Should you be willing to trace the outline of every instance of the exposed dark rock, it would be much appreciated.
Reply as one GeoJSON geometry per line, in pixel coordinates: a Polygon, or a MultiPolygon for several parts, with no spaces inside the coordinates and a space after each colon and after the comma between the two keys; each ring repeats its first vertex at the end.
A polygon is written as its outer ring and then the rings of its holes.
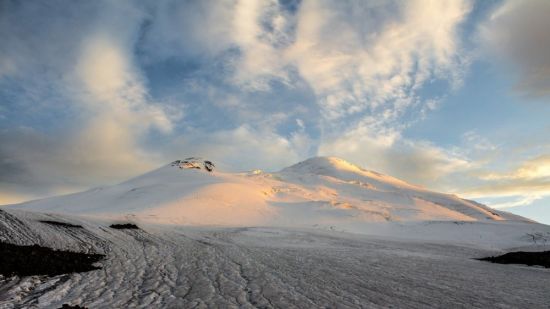
{"type": "Polygon", "coordinates": [[[110,228],[117,229],[138,229],[140,228],[136,225],[131,223],[126,223],[124,224],[112,224],[111,223],[110,228]]]}
{"type": "Polygon", "coordinates": [[[49,220],[42,220],[38,222],[40,222],[46,224],[63,227],[70,228],[82,228],[82,226],[81,225],[77,225],[64,222],[55,221],[49,220]]]}
{"type": "Polygon", "coordinates": [[[91,254],[68,251],[55,250],[37,245],[23,246],[0,242],[0,274],[7,276],[15,275],[20,276],[42,275],[53,276],[64,274],[79,272],[85,272],[100,269],[100,267],[92,265],[106,257],[101,254],[91,254]]]}
{"type": "Polygon", "coordinates": [[[194,157],[190,157],[183,160],[178,160],[171,162],[171,166],[179,167],[181,169],[204,169],[209,172],[211,172],[214,170],[215,166],[211,161],[205,160],[200,159],[202,158],[194,157]]]}
{"type": "Polygon", "coordinates": [[[58,309],[88,309],[87,307],[83,307],[78,305],[74,305],[64,304],[58,309]]]}
{"type": "Polygon", "coordinates": [[[211,161],[206,160],[205,162],[204,160],[204,167],[207,171],[212,172],[215,166],[211,161]]]}
{"type": "Polygon", "coordinates": [[[538,252],[526,252],[521,251],[517,252],[512,252],[499,256],[494,256],[477,259],[479,260],[488,261],[493,263],[508,264],[524,264],[530,266],[542,266],[546,268],[550,268],[550,251],[538,252]]]}

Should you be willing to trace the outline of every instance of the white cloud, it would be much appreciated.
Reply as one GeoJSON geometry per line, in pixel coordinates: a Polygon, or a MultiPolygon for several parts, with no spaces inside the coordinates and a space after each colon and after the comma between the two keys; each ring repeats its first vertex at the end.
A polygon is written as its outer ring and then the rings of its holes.
{"type": "Polygon", "coordinates": [[[269,80],[276,79],[289,83],[289,76],[285,68],[288,64],[284,57],[284,48],[291,43],[291,36],[293,17],[286,13],[278,2],[274,0],[265,1],[241,0],[236,4],[232,19],[232,31],[231,36],[235,45],[239,47],[242,55],[234,64],[236,74],[233,78],[234,83],[251,90],[259,90],[266,91],[270,89],[269,80]]]}
{"type": "Polygon", "coordinates": [[[534,202],[542,198],[543,198],[543,196],[537,195],[527,195],[525,196],[520,196],[520,197],[515,199],[515,200],[505,202],[489,203],[490,206],[496,208],[508,208],[526,206],[530,205],[534,202]]]}
{"type": "Polygon", "coordinates": [[[71,94],[75,102],[79,103],[85,112],[79,128],[69,135],[63,148],[68,153],[59,157],[66,158],[69,154],[74,157],[79,167],[71,167],[76,170],[93,169],[102,171],[111,170],[112,177],[118,179],[115,175],[132,175],[154,167],[157,163],[154,153],[143,148],[140,142],[152,128],[164,133],[171,133],[173,126],[173,120],[179,115],[169,116],[162,105],[153,102],[149,96],[145,80],[135,62],[133,50],[135,42],[135,36],[142,17],[142,12],[126,4],[119,4],[103,18],[102,23],[87,38],[78,49],[75,70],[68,73],[70,80],[66,82],[71,88],[71,94]],[[121,26],[116,13],[117,9],[127,14],[125,21],[121,26]]]}
{"type": "Polygon", "coordinates": [[[498,147],[486,138],[480,135],[474,130],[466,131],[462,136],[463,144],[467,146],[468,148],[473,149],[479,151],[490,151],[497,150],[498,147]]]}
{"type": "MultiPolygon", "coordinates": [[[[550,155],[541,155],[536,157],[528,159],[516,166],[505,172],[489,172],[482,170],[478,171],[475,175],[479,180],[478,184],[472,187],[464,189],[464,193],[472,197],[500,197],[505,196],[509,197],[520,196],[522,201],[534,200],[546,196],[550,195],[550,155]]],[[[504,204],[504,206],[508,205],[508,207],[518,206],[520,205],[504,204]]]]}
{"type": "MultiPolygon", "coordinates": [[[[118,135],[112,136],[113,142],[105,142],[109,135],[101,135],[101,127],[94,131],[90,131],[91,135],[87,136],[77,128],[66,127],[65,131],[52,135],[41,133],[29,128],[22,128],[6,130],[0,130],[0,142],[3,146],[0,150],[0,186],[15,195],[37,197],[47,195],[72,192],[101,184],[113,183],[144,172],[158,166],[157,158],[140,150],[135,145],[124,142],[124,138],[118,135]]],[[[100,127],[112,125],[109,123],[101,123],[100,127]]],[[[110,134],[117,130],[107,128],[110,134]]]]}
{"type": "MultiPolygon", "coordinates": [[[[38,180],[38,186],[64,187],[67,182],[84,186],[122,179],[181,156],[198,155],[227,164],[231,169],[280,168],[314,154],[337,155],[373,169],[440,189],[452,180],[448,176],[470,171],[479,166],[469,153],[403,137],[405,129],[437,107],[439,98],[424,98],[421,89],[434,80],[448,81],[451,88],[459,85],[468,59],[461,47],[460,28],[472,7],[468,0],[360,1],[303,1],[295,12],[278,1],[243,1],[155,2],[103,2],[93,9],[93,17],[80,16],[87,10],[73,9],[70,14],[52,17],[47,44],[38,36],[29,37],[29,46],[11,34],[11,45],[18,47],[1,54],[0,75],[19,73],[25,83],[45,62],[50,79],[42,85],[56,90],[80,116],[72,122],[63,124],[64,134],[24,134],[27,145],[10,150],[6,157],[19,159],[16,165],[25,167],[28,175],[38,180]],[[174,77],[175,96],[194,92],[175,112],[163,101],[158,103],[151,90],[159,72],[174,77]],[[151,146],[144,143],[151,133],[161,135],[151,146]],[[31,46],[48,46],[43,55],[31,46]],[[290,91],[304,91],[296,99],[290,91]],[[272,89],[274,80],[283,85],[272,89]],[[62,46],[62,51],[49,46],[62,46]],[[183,107],[187,112],[181,120],[183,107]]],[[[474,132],[463,135],[465,142],[475,143],[478,152],[495,151],[492,144],[474,132]]],[[[29,101],[38,102],[44,97],[40,91],[29,101]]],[[[11,146],[14,138],[7,134],[2,138],[11,146]]],[[[10,26],[11,31],[22,37],[27,35],[10,26]]],[[[25,20],[32,20],[33,14],[22,14],[25,20]]],[[[22,186],[29,180],[19,179],[22,186]]]]}
{"type": "Polygon", "coordinates": [[[101,33],[88,39],[84,44],[80,58],[77,64],[76,72],[77,80],[82,83],[74,87],[82,87],[82,90],[75,99],[87,104],[89,109],[100,117],[113,118],[116,122],[134,132],[146,129],[151,126],[168,133],[172,128],[172,124],[169,118],[161,108],[151,103],[148,99],[148,94],[141,75],[132,64],[132,50],[127,50],[107,35],[101,33]]]}
{"type": "Polygon", "coordinates": [[[416,102],[415,90],[419,88],[430,78],[434,76],[456,82],[460,76],[461,53],[458,35],[458,27],[467,15],[470,9],[469,1],[411,1],[403,3],[368,4],[360,1],[352,2],[351,8],[333,2],[313,1],[305,1],[299,15],[296,42],[288,52],[288,56],[297,66],[300,72],[314,89],[319,98],[321,107],[326,117],[331,120],[366,111],[370,114],[387,113],[389,118],[395,118],[416,102]],[[369,20],[364,16],[378,16],[369,20]]]}
{"type": "Polygon", "coordinates": [[[395,131],[378,132],[374,135],[363,126],[343,136],[322,144],[319,152],[323,155],[334,155],[346,158],[362,166],[416,183],[443,190],[448,190],[452,188],[449,176],[453,174],[465,172],[473,168],[474,164],[470,159],[461,154],[436,146],[426,141],[414,141],[403,138],[395,131]]]}
{"type": "Polygon", "coordinates": [[[260,167],[270,170],[277,169],[294,163],[305,157],[311,142],[307,135],[297,132],[290,138],[285,138],[268,130],[250,127],[246,124],[233,129],[207,133],[200,131],[191,131],[174,142],[171,152],[174,157],[195,155],[202,156],[220,164],[223,169],[234,171],[239,170],[251,170],[260,167]]]}
{"type": "MultiPolygon", "coordinates": [[[[40,20],[44,29],[33,28],[28,34],[22,34],[25,40],[13,38],[18,29],[8,33],[1,32],[14,27],[1,27],[0,34],[15,43],[16,48],[3,53],[16,64],[17,69],[10,78],[16,78],[29,88],[22,106],[16,106],[38,118],[42,105],[50,102],[49,110],[65,109],[74,115],[71,120],[59,124],[63,130],[49,130],[42,134],[37,130],[29,128],[13,128],[2,133],[3,150],[0,154],[0,163],[13,169],[3,171],[1,182],[19,196],[36,196],[80,190],[89,186],[121,180],[156,167],[160,162],[154,151],[146,150],[141,143],[151,129],[166,133],[172,132],[174,116],[167,115],[166,107],[156,103],[149,96],[146,81],[134,59],[134,47],[144,16],[143,10],[129,2],[106,3],[105,9],[94,8],[86,11],[87,5],[76,5],[66,12],[60,8],[59,16],[54,14],[48,17],[31,15],[37,9],[31,5],[23,5],[19,14],[29,20],[40,20]],[[65,103],[53,107],[51,97],[57,97],[65,103]],[[79,8],[94,15],[91,19],[81,16],[79,8]],[[34,31],[46,33],[45,38],[35,37],[34,31]],[[74,16],[82,17],[75,20],[74,16]]],[[[45,119],[53,123],[58,119],[45,119]]],[[[22,21],[11,20],[15,25],[22,21]]]]}
{"type": "Polygon", "coordinates": [[[227,0],[179,1],[152,1],[148,6],[150,7],[145,18],[145,25],[140,48],[145,54],[146,61],[152,62],[165,59],[176,58],[189,58],[205,56],[214,57],[223,52],[233,44],[232,33],[232,15],[234,14],[235,2],[227,0]]]}
{"type": "MultiPolygon", "coordinates": [[[[234,82],[242,86],[248,86],[252,90],[269,90],[269,81],[274,78],[291,85],[294,81],[291,73],[296,70],[315,92],[319,105],[327,122],[333,122],[355,114],[385,114],[386,121],[395,120],[412,107],[418,107],[420,101],[415,92],[433,77],[447,80],[454,85],[460,83],[467,58],[461,50],[459,35],[459,27],[471,9],[470,1],[443,1],[421,0],[405,2],[373,2],[355,1],[345,4],[326,1],[303,1],[297,13],[290,13],[277,1],[242,1],[236,2],[233,14],[228,16],[232,21],[231,42],[241,50],[241,56],[233,63],[235,70],[234,82]]],[[[426,100],[427,109],[432,109],[434,100],[426,100]]],[[[345,127],[346,120],[338,124],[345,127]]],[[[325,123],[327,128],[333,125],[325,123]]]]}
{"type": "Polygon", "coordinates": [[[236,65],[238,83],[252,83],[255,89],[266,90],[265,79],[275,78],[288,82],[289,68],[294,68],[313,90],[322,116],[319,121],[322,134],[319,147],[319,154],[338,155],[392,174],[427,183],[468,165],[467,161],[456,154],[422,141],[415,142],[401,139],[401,133],[408,125],[402,118],[407,111],[422,117],[438,106],[435,99],[422,100],[416,92],[427,82],[434,78],[446,79],[453,87],[460,83],[467,58],[460,47],[459,27],[471,9],[470,1],[419,1],[405,2],[373,2],[353,1],[347,4],[325,1],[303,1],[296,15],[290,14],[274,2],[240,1],[236,7],[233,39],[244,55],[236,65]],[[420,168],[411,169],[411,164],[420,168]],[[264,27],[266,23],[273,26],[264,27]]]}
{"type": "Polygon", "coordinates": [[[16,204],[30,199],[32,198],[32,196],[15,193],[10,191],[4,192],[0,191],[0,205],[16,204]]]}
{"type": "Polygon", "coordinates": [[[543,155],[524,161],[520,166],[513,170],[509,172],[501,173],[494,172],[490,172],[480,175],[481,179],[488,180],[530,180],[537,179],[546,178],[550,177],[550,154],[548,155],[543,155]]]}

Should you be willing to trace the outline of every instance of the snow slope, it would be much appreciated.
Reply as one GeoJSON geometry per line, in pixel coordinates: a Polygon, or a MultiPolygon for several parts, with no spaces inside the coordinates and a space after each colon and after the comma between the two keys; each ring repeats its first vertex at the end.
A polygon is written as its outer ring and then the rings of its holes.
{"type": "Polygon", "coordinates": [[[36,244],[59,249],[106,254],[106,259],[100,263],[102,270],[52,277],[0,277],[0,308],[57,308],[64,304],[79,305],[95,308],[425,308],[549,307],[550,270],[517,265],[497,265],[473,259],[519,249],[541,251],[550,249],[550,226],[543,225],[454,196],[430,191],[394,178],[366,170],[336,158],[321,157],[307,160],[277,172],[227,173],[216,169],[214,165],[198,158],[180,160],[117,185],[101,187],[79,193],[28,202],[0,208],[0,241],[23,245],[36,244]],[[108,227],[115,221],[138,222],[139,230],[117,230],[108,227]],[[79,224],[81,229],[45,224],[43,220],[79,224]]]}
{"type": "Polygon", "coordinates": [[[523,218],[507,213],[494,210],[483,205],[454,196],[429,191],[389,176],[366,170],[337,158],[329,157],[318,157],[304,161],[275,173],[256,171],[249,173],[232,173],[202,168],[200,159],[184,164],[185,160],[179,160],[155,170],[117,185],[96,188],[85,192],[33,201],[11,206],[15,208],[52,213],[68,213],[121,220],[130,218],[139,222],[151,222],[168,224],[243,226],[292,226],[305,227],[314,225],[360,231],[360,226],[370,222],[464,221],[494,222],[499,221],[528,221],[523,218]]]}
{"type": "MultiPolygon", "coordinates": [[[[63,304],[79,305],[91,308],[394,308],[549,308],[550,270],[519,265],[499,265],[472,259],[503,253],[501,249],[443,242],[400,240],[331,231],[279,228],[223,228],[156,225],[142,225],[140,230],[119,230],[108,228],[108,222],[73,216],[11,210],[0,212],[0,239],[18,244],[37,244],[55,248],[106,254],[107,258],[99,263],[102,269],[90,272],[52,277],[0,278],[0,308],[59,308],[63,304]],[[77,229],[44,224],[39,220],[53,220],[83,225],[77,229]]],[[[515,230],[506,225],[500,225],[500,230],[478,230],[484,237],[496,232],[511,237],[507,245],[520,243],[516,237],[521,230],[515,230]]],[[[536,243],[526,238],[523,242],[531,250],[549,250],[542,239],[536,243]]],[[[476,230],[476,226],[449,224],[458,239],[461,232],[476,230]]]]}

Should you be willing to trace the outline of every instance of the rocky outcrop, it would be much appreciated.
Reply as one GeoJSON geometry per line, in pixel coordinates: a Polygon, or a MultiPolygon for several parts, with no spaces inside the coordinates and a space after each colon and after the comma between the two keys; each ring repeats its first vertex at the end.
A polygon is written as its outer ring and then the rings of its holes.
{"type": "Polygon", "coordinates": [[[171,165],[177,167],[181,169],[203,169],[209,172],[213,172],[215,166],[212,162],[207,160],[203,160],[202,158],[195,157],[191,157],[181,160],[177,160],[172,162],[171,165]]]}

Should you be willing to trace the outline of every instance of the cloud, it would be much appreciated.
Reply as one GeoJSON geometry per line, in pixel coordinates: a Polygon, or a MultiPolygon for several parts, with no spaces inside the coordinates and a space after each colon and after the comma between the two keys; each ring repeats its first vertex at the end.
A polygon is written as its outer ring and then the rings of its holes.
{"type": "Polygon", "coordinates": [[[59,132],[54,136],[41,133],[29,128],[21,128],[0,131],[0,142],[2,146],[0,153],[0,186],[10,189],[13,194],[23,195],[40,196],[83,189],[95,185],[109,183],[127,178],[154,168],[159,164],[154,156],[149,155],[130,147],[126,143],[116,144],[106,144],[104,140],[82,139],[81,132],[59,132]]]}
{"type": "Polygon", "coordinates": [[[81,3],[77,5],[64,5],[59,1],[53,1],[49,3],[34,3],[10,1],[0,3],[0,37],[3,43],[0,47],[0,78],[4,77],[17,78],[25,77],[40,70],[40,75],[52,73],[59,68],[63,70],[70,67],[74,58],[74,39],[82,36],[89,32],[94,23],[98,9],[98,5],[93,3],[81,3]],[[56,14],[51,14],[53,6],[56,14]],[[81,10],[88,14],[80,14],[81,10]]]}
{"type": "Polygon", "coordinates": [[[17,192],[56,192],[120,180],[181,156],[200,155],[239,169],[265,168],[277,169],[315,154],[338,155],[377,170],[425,184],[433,184],[462,169],[472,169],[472,162],[463,153],[443,148],[427,141],[404,138],[403,133],[407,127],[437,107],[438,98],[426,97],[422,89],[437,80],[448,89],[460,84],[469,60],[461,45],[461,27],[473,6],[468,0],[360,1],[341,2],[329,1],[243,1],[168,1],[158,2],[104,1],[68,4],[55,1],[45,15],[43,4],[34,3],[10,4],[7,10],[0,10],[0,39],[5,43],[0,48],[0,98],[9,98],[11,106],[0,111],[13,110],[15,126],[3,127],[1,160],[6,168],[4,184],[17,186],[17,192]]]}
{"type": "Polygon", "coordinates": [[[502,196],[515,196],[519,195],[526,196],[531,196],[535,195],[537,196],[550,194],[550,180],[548,179],[538,178],[540,179],[532,179],[516,181],[496,181],[470,189],[464,190],[464,193],[472,197],[502,196]]]}
{"type": "Polygon", "coordinates": [[[422,100],[416,93],[427,82],[434,78],[446,80],[453,85],[460,83],[467,59],[460,46],[459,27],[471,9],[470,1],[442,1],[418,0],[407,2],[373,2],[353,1],[345,5],[327,1],[303,1],[298,10],[290,10],[278,1],[238,1],[232,9],[225,12],[224,16],[233,22],[229,25],[232,30],[224,41],[231,46],[235,46],[239,52],[238,56],[229,62],[235,74],[229,79],[246,90],[257,91],[271,91],[270,82],[275,80],[291,85],[302,79],[312,88],[317,98],[317,103],[322,113],[325,132],[339,134],[349,126],[349,116],[355,116],[360,121],[363,116],[380,115],[380,121],[390,126],[406,112],[416,109],[421,113],[434,107],[434,100],[422,100]]]}
{"type": "Polygon", "coordinates": [[[243,125],[233,129],[214,132],[208,134],[200,131],[193,131],[189,132],[175,141],[170,151],[175,158],[182,154],[203,156],[218,163],[223,170],[236,171],[251,170],[260,167],[271,171],[295,163],[302,158],[306,157],[312,142],[308,136],[300,131],[294,132],[288,139],[268,130],[253,128],[247,125],[243,125]]]}
{"type": "MultiPolygon", "coordinates": [[[[101,23],[88,36],[78,48],[75,69],[67,74],[72,78],[67,83],[71,88],[71,94],[75,102],[81,105],[85,116],[80,127],[73,133],[65,137],[66,143],[61,147],[70,155],[76,157],[77,165],[70,167],[75,170],[95,169],[108,175],[110,169],[114,179],[120,179],[122,175],[132,175],[155,166],[154,155],[142,147],[142,140],[152,128],[162,133],[170,133],[173,128],[173,120],[178,119],[179,114],[169,116],[167,112],[168,106],[155,103],[149,95],[144,76],[136,64],[134,50],[140,25],[144,17],[143,11],[127,3],[121,3],[115,5],[102,16],[101,23]],[[125,18],[121,21],[116,13],[125,14],[125,18]]],[[[60,154],[59,158],[66,158],[67,154],[60,154]]]]}
{"type": "Polygon", "coordinates": [[[526,206],[530,205],[534,202],[543,198],[543,196],[535,195],[529,195],[525,196],[520,196],[520,197],[515,199],[515,200],[504,202],[490,203],[490,206],[494,208],[509,208],[526,206]]]}
{"type": "Polygon", "coordinates": [[[550,154],[548,155],[542,155],[524,162],[518,167],[516,169],[506,173],[502,173],[490,172],[480,176],[485,180],[528,180],[544,178],[550,177],[550,154]]]}
{"type": "Polygon", "coordinates": [[[88,107],[100,114],[109,115],[124,123],[137,122],[140,128],[146,129],[151,126],[168,133],[172,128],[172,123],[161,107],[148,100],[147,90],[139,73],[131,64],[131,51],[126,51],[114,41],[104,34],[100,34],[95,37],[91,37],[85,44],[76,69],[77,80],[81,81],[81,85],[74,85],[83,87],[83,92],[79,93],[77,98],[89,105],[88,107]]]}
{"type": "Polygon", "coordinates": [[[480,135],[474,130],[470,130],[462,134],[462,139],[464,144],[469,146],[468,148],[478,151],[493,151],[499,148],[486,138],[480,135]]]}
{"type": "MultiPolygon", "coordinates": [[[[93,7],[94,18],[90,20],[78,12],[77,8],[84,9],[81,5],[67,9],[61,9],[60,15],[45,18],[40,15],[36,17],[43,28],[35,31],[44,31],[47,35],[42,39],[31,34],[37,25],[29,25],[28,33],[19,33],[25,40],[13,38],[20,30],[14,29],[11,24],[2,28],[1,35],[18,48],[4,48],[1,54],[14,63],[16,71],[3,71],[6,76],[0,82],[7,82],[12,89],[11,79],[25,86],[22,95],[15,93],[14,98],[21,100],[12,102],[15,116],[27,115],[40,120],[33,123],[38,128],[22,127],[2,128],[0,159],[3,168],[0,180],[3,186],[12,188],[12,194],[20,196],[37,196],[74,191],[102,183],[110,183],[141,173],[158,165],[154,152],[143,149],[143,143],[152,128],[166,135],[173,130],[173,120],[177,119],[178,113],[168,114],[169,106],[155,102],[148,93],[145,80],[134,56],[134,47],[144,15],[143,11],[126,2],[108,4],[105,10],[93,7]],[[42,106],[54,113],[40,119],[42,106]],[[44,121],[56,123],[57,128],[39,126],[44,121]],[[85,22],[80,26],[81,19],[73,17],[78,14],[85,22]],[[62,118],[64,111],[68,111],[68,118],[62,118]],[[53,46],[60,46],[66,50],[59,50],[53,46]]],[[[14,7],[14,15],[24,16],[32,20],[40,6],[24,5],[14,7]]],[[[10,21],[14,24],[20,24],[10,16],[10,21]]]]}
{"type": "Polygon", "coordinates": [[[456,82],[460,73],[461,56],[458,35],[458,27],[470,10],[469,1],[410,1],[405,3],[352,1],[349,7],[338,3],[318,1],[305,1],[299,15],[296,38],[296,42],[288,52],[289,57],[297,66],[301,74],[312,86],[319,98],[325,117],[332,120],[363,112],[387,118],[397,118],[416,102],[415,91],[419,88],[430,78],[434,76],[456,82]]]}
{"type": "Polygon", "coordinates": [[[544,197],[550,195],[550,155],[542,155],[526,160],[516,167],[506,172],[496,173],[498,172],[479,172],[477,176],[481,182],[476,186],[464,190],[466,194],[472,197],[501,197],[505,196],[510,197],[520,197],[515,201],[500,203],[495,204],[495,207],[512,207],[516,206],[527,205],[536,200],[544,197]]]}
{"type": "Polygon", "coordinates": [[[300,73],[313,89],[318,99],[318,104],[322,112],[322,136],[319,148],[319,154],[341,156],[364,166],[414,182],[429,185],[437,184],[440,189],[444,177],[468,166],[468,160],[460,155],[427,142],[403,138],[402,133],[407,127],[437,107],[436,98],[424,98],[419,95],[420,89],[435,79],[447,81],[452,89],[460,84],[468,58],[461,48],[460,26],[470,11],[472,4],[468,1],[459,1],[353,2],[348,6],[335,2],[305,1],[298,15],[295,43],[287,50],[287,58],[296,65],[300,73]]]}
{"type": "Polygon", "coordinates": [[[548,17],[550,13],[550,2],[543,0],[534,0],[526,1],[508,0],[503,3],[480,29],[481,37],[490,53],[499,57],[505,62],[511,62],[513,67],[519,70],[520,76],[516,89],[521,93],[536,97],[546,96],[550,94],[550,48],[550,38],[547,33],[550,28],[550,21],[548,17]]]}
{"type": "Polygon", "coordinates": [[[384,133],[371,134],[366,127],[359,127],[354,131],[334,140],[323,143],[318,152],[325,155],[334,155],[346,158],[362,166],[416,183],[425,185],[431,188],[448,189],[452,188],[449,176],[455,173],[460,173],[472,169],[475,164],[462,154],[444,149],[426,141],[413,141],[402,137],[398,132],[388,131],[384,133]]]}
{"type": "Polygon", "coordinates": [[[462,51],[459,28],[471,9],[470,1],[450,1],[370,2],[354,1],[344,4],[325,1],[303,1],[298,11],[287,11],[281,3],[240,1],[235,10],[234,41],[242,53],[239,61],[235,62],[238,83],[252,83],[255,90],[270,91],[269,84],[265,85],[265,80],[277,79],[292,84],[295,72],[312,88],[320,114],[318,120],[322,135],[318,141],[320,154],[341,156],[386,172],[424,183],[428,183],[467,165],[466,160],[455,154],[424,141],[416,142],[400,138],[401,133],[408,125],[404,118],[407,113],[423,117],[437,106],[437,99],[422,99],[417,93],[424,85],[434,79],[444,79],[454,87],[459,84],[468,58],[462,51]]]}
{"type": "Polygon", "coordinates": [[[512,196],[506,197],[507,201],[501,202],[503,201],[491,201],[491,198],[489,198],[487,203],[494,208],[511,208],[514,210],[524,210],[527,206],[531,205],[535,202],[544,198],[544,196],[534,194],[532,195],[528,194],[526,195],[512,196]]]}
{"type": "Polygon", "coordinates": [[[235,1],[219,0],[189,1],[149,1],[142,11],[144,15],[138,46],[139,50],[146,65],[161,60],[180,58],[193,59],[203,57],[215,57],[225,52],[233,44],[232,33],[232,23],[235,5],[235,1]]]}
{"type": "Polygon", "coordinates": [[[0,205],[6,205],[19,203],[28,200],[32,198],[32,196],[23,195],[15,194],[11,192],[0,192],[0,205]]]}

